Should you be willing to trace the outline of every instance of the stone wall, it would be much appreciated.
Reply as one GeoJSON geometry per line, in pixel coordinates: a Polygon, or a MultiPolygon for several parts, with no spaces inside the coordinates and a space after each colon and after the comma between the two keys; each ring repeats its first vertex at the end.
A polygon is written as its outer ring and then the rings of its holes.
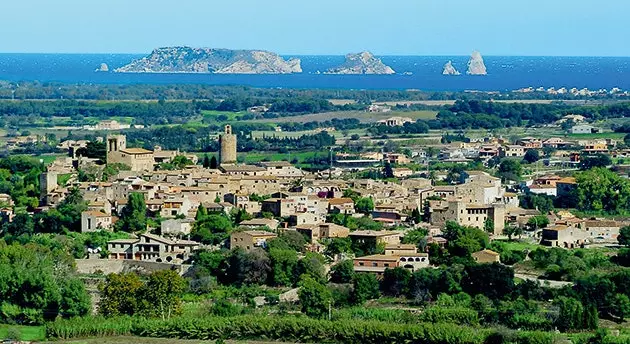
{"type": "Polygon", "coordinates": [[[150,262],[143,261],[131,260],[91,259],[80,259],[76,261],[77,271],[82,274],[101,274],[105,275],[113,273],[130,272],[135,272],[139,274],[149,274],[156,271],[167,270],[177,270],[181,276],[186,273],[192,267],[188,265],[150,262]]]}

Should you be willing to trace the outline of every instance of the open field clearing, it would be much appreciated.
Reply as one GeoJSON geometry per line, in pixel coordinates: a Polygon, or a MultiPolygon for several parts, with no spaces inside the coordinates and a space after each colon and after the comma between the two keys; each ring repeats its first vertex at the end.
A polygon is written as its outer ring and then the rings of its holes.
{"type": "Polygon", "coordinates": [[[395,111],[380,113],[372,113],[361,111],[349,111],[345,112],[330,112],[287,117],[268,119],[256,120],[256,122],[270,123],[269,122],[275,123],[294,122],[304,123],[307,122],[318,121],[320,122],[335,119],[345,119],[354,118],[359,120],[364,123],[372,123],[395,116],[404,117],[408,117],[414,119],[423,119],[427,120],[436,118],[437,112],[435,111],[421,111],[399,112],[395,111]]]}
{"type": "Polygon", "coordinates": [[[24,341],[41,341],[45,339],[45,330],[43,326],[24,326],[12,325],[0,324],[0,339],[4,339],[8,337],[9,332],[18,331],[20,334],[20,339],[24,341]]]}

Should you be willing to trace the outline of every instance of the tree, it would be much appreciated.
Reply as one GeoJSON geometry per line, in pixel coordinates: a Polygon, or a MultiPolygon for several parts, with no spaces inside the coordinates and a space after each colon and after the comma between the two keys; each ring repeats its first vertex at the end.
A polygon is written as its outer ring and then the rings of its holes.
{"type": "Polygon", "coordinates": [[[494,233],[494,226],[495,228],[494,222],[491,218],[487,218],[484,222],[484,231],[488,233],[494,233]]]}
{"type": "Polygon", "coordinates": [[[269,254],[271,259],[272,273],[272,281],[275,286],[292,286],[296,280],[298,260],[297,252],[293,250],[280,249],[270,248],[269,254]]]}
{"type": "Polygon", "coordinates": [[[381,284],[381,288],[384,294],[387,295],[397,297],[404,295],[408,292],[408,285],[411,278],[411,272],[407,269],[397,267],[393,269],[386,269],[383,275],[383,279],[381,284]]]}
{"type": "Polygon", "coordinates": [[[464,291],[471,295],[483,294],[491,299],[498,300],[510,294],[514,289],[514,272],[512,268],[496,263],[490,264],[479,264],[467,266],[465,269],[461,285],[464,291]]]}
{"type": "Polygon", "coordinates": [[[622,322],[630,315],[630,299],[627,295],[623,294],[616,294],[613,303],[612,313],[622,322]]]}
{"type": "Polygon", "coordinates": [[[325,258],[321,255],[317,253],[311,252],[307,252],[305,257],[300,260],[298,264],[298,275],[302,280],[305,274],[306,275],[312,278],[316,281],[320,283],[326,283],[326,271],[324,266],[325,262],[325,258]]]}
{"type": "Polygon", "coordinates": [[[35,226],[33,219],[33,217],[26,213],[17,213],[14,218],[12,222],[7,222],[3,223],[4,230],[3,231],[13,236],[30,235],[34,234],[35,226]]]}
{"type": "Polygon", "coordinates": [[[499,175],[504,179],[515,181],[520,180],[522,173],[522,169],[521,164],[517,160],[509,159],[505,159],[499,164],[498,171],[499,175]]]}
{"type": "Polygon", "coordinates": [[[61,294],[60,313],[62,317],[69,318],[82,316],[90,313],[91,309],[91,300],[90,296],[86,290],[84,283],[81,280],[74,278],[65,279],[60,283],[61,287],[61,294]]]}
{"type": "Polygon", "coordinates": [[[511,241],[513,236],[521,236],[523,233],[523,229],[519,226],[506,226],[504,229],[504,234],[507,235],[509,240],[511,241]]]}
{"type": "Polygon", "coordinates": [[[520,206],[526,209],[535,209],[539,211],[544,214],[548,214],[550,212],[554,210],[554,197],[549,195],[528,193],[520,197],[520,206]]]}
{"type": "Polygon", "coordinates": [[[162,270],[152,273],[149,277],[145,285],[138,291],[142,301],[142,312],[145,314],[159,317],[164,320],[169,318],[173,315],[178,315],[181,311],[181,299],[188,283],[174,270],[162,270]]]}
{"type": "Polygon", "coordinates": [[[332,302],[332,295],[330,290],[324,285],[316,281],[307,275],[300,283],[300,288],[298,291],[298,295],[302,308],[302,312],[311,317],[322,318],[326,315],[332,302]]]}
{"type": "Polygon", "coordinates": [[[219,281],[224,284],[233,284],[237,286],[258,284],[258,285],[267,283],[271,280],[272,274],[272,263],[269,254],[261,248],[257,248],[247,252],[240,248],[236,248],[231,251],[229,255],[220,268],[221,273],[218,277],[219,281]]]}
{"type": "Polygon", "coordinates": [[[615,173],[605,168],[594,168],[587,171],[581,172],[575,175],[577,186],[576,196],[578,209],[586,211],[600,211],[612,214],[617,214],[629,209],[630,191],[630,181],[619,176],[615,173]]]}
{"type": "Polygon", "coordinates": [[[77,156],[81,156],[86,157],[92,159],[98,159],[102,161],[106,161],[106,146],[105,142],[90,141],[86,145],[86,147],[77,149],[76,154],[77,156]]]}
{"type": "Polygon", "coordinates": [[[533,230],[544,228],[549,225],[549,220],[547,216],[543,215],[536,215],[529,219],[527,223],[533,230]]]}
{"type": "Polygon", "coordinates": [[[525,154],[523,160],[526,162],[531,164],[537,162],[540,158],[540,154],[538,150],[534,149],[528,149],[525,154]]]}
{"type": "Polygon", "coordinates": [[[380,296],[379,283],[374,274],[368,273],[359,273],[354,275],[353,282],[352,300],[355,305],[360,305],[364,304],[368,300],[375,299],[380,296]]]}
{"type": "Polygon", "coordinates": [[[489,243],[488,234],[478,228],[472,227],[461,226],[452,221],[447,221],[444,231],[444,236],[449,240],[448,247],[448,251],[451,256],[469,259],[472,253],[476,252],[488,247],[489,243]]]}
{"type": "Polygon", "coordinates": [[[596,154],[598,155],[583,157],[580,162],[580,170],[589,170],[593,168],[604,168],[613,164],[611,159],[608,155],[600,154],[596,154]]]}
{"type": "Polygon", "coordinates": [[[395,178],[394,177],[393,169],[390,162],[388,161],[386,161],[383,168],[383,177],[387,179],[391,178],[395,178]]]}
{"type": "Polygon", "coordinates": [[[414,223],[417,224],[422,222],[422,215],[419,209],[418,208],[414,208],[412,211],[411,218],[412,218],[414,223]]]}
{"type": "Polygon", "coordinates": [[[352,244],[351,240],[348,236],[347,238],[332,238],[327,241],[325,251],[325,255],[331,257],[335,256],[342,253],[352,253],[352,244]]]}
{"type": "Polygon", "coordinates": [[[370,214],[373,210],[374,209],[374,205],[373,201],[371,197],[359,197],[355,202],[355,210],[360,213],[366,214],[370,214]]]}
{"type": "Polygon", "coordinates": [[[101,299],[99,305],[99,313],[105,316],[110,317],[125,315],[132,315],[140,309],[139,300],[139,290],[142,288],[143,284],[135,273],[122,273],[118,274],[109,274],[106,278],[104,284],[99,285],[99,290],[101,294],[101,299]]]}
{"type": "Polygon", "coordinates": [[[278,237],[271,240],[268,243],[269,248],[276,248],[292,250],[298,252],[303,252],[307,243],[306,237],[300,233],[296,231],[284,231],[278,235],[278,237]]]}
{"type": "Polygon", "coordinates": [[[208,215],[207,209],[203,204],[199,204],[195,217],[196,222],[197,221],[201,221],[205,219],[208,215]]]}
{"type": "Polygon", "coordinates": [[[229,236],[230,232],[232,229],[232,223],[228,217],[222,214],[211,214],[195,222],[191,231],[191,238],[196,241],[199,241],[205,244],[217,245],[223,243],[229,236]]]}
{"type": "Polygon", "coordinates": [[[85,289],[83,282],[76,277],[72,268],[73,258],[59,249],[52,250],[45,246],[33,243],[29,243],[22,245],[16,243],[9,245],[0,240],[0,299],[2,303],[0,307],[0,316],[4,322],[28,325],[41,324],[45,321],[53,321],[58,317],[85,316],[91,308],[89,295],[85,289]]]}
{"type": "Polygon", "coordinates": [[[354,272],[354,268],[353,261],[349,259],[346,259],[332,266],[330,273],[330,281],[334,283],[349,283],[353,281],[354,272]]]}
{"type": "Polygon", "coordinates": [[[205,153],[203,159],[202,166],[205,168],[210,168],[210,159],[207,153],[205,153]]]}
{"type": "Polygon", "coordinates": [[[563,332],[571,330],[581,329],[584,322],[584,307],[580,301],[569,297],[559,296],[554,300],[554,304],[559,310],[559,314],[556,323],[557,328],[563,332]]]}
{"type": "Polygon", "coordinates": [[[628,247],[630,247],[630,226],[625,226],[621,228],[618,236],[618,240],[619,244],[628,247]]]}
{"type": "Polygon", "coordinates": [[[210,169],[216,169],[218,168],[218,164],[216,156],[213,155],[211,159],[210,160],[210,169]]]}
{"type": "Polygon", "coordinates": [[[127,202],[121,213],[120,220],[116,224],[116,228],[122,231],[134,233],[146,231],[147,227],[146,208],[144,194],[133,192],[129,194],[127,202]]]}

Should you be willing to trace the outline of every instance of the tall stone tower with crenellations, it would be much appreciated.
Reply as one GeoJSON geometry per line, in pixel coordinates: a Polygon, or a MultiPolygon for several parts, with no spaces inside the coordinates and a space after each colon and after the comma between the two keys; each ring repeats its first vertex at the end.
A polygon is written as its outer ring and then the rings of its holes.
{"type": "Polygon", "coordinates": [[[224,134],[219,136],[220,150],[220,164],[224,165],[227,164],[235,164],[237,161],[237,137],[232,133],[232,129],[231,125],[226,125],[224,129],[224,134]]]}

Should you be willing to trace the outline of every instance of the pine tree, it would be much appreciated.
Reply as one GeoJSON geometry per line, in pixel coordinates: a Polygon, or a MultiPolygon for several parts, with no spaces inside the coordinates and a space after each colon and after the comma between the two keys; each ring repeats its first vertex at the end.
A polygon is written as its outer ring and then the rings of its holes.
{"type": "Polygon", "coordinates": [[[210,159],[208,155],[206,154],[204,154],[203,163],[203,167],[205,168],[209,168],[210,166],[210,159]]]}
{"type": "Polygon", "coordinates": [[[196,221],[200,221],[206,218],[208,215],[207,209],[201,204],[198,207],[195,218],[196,221]]]}
{"type": "Polygon", "coordinates": [[[213,155],[210,161],[209,165],[210,169],[216,169],[218,166],[217,158],[213,155]]]}

